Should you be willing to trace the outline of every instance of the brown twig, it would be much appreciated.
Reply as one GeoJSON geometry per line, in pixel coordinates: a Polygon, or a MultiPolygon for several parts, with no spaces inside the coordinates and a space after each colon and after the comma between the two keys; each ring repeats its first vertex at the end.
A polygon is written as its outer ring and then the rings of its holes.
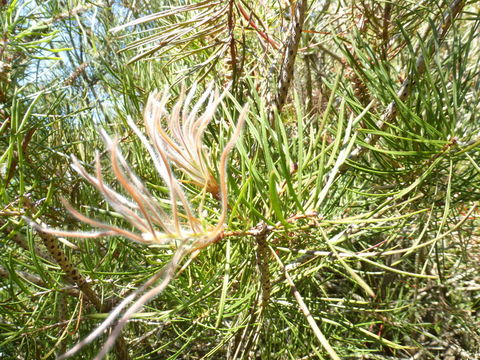
{"type": "Polygon", "coordinates": [[[228,17],[227,21],[230,40],[229,42],[230,54],[230,63],[232,74],[232,82],[235,84],[238,77],[237,70],[237,58],[236,43],[234,34],[235,28],[235,20],[234,7],[235,3],[234,0],[229,0],[228,17]]]}
{"type": "Polygon", "coordinates": [[[290,33],[284,46],[283,59],[277,84],[276,93],[270,105],[269,120],[272,125],[273,123],[275,111],[280,113],[286,101],[288,93],[292,80],[293,80],[294,66],[298,49],[303,27],[307,5],[307,0],[297,0],[293,12],[292,25],[291,23],[290,33]]]}
{"type": "Polygon", "coordinates": [[[46,248],[55,261],[66,274],[68,280],[73,283],[76,284],[86,297],[94,306],[99,311],[103,311],[105,310],[100,299],[92,289],[87,281],[70,261],[62,250],[58,247],[58,240],[52,235],[42,232],[37,227],[37,233],[42,240],[46,248]]]}
{"type": "Polygon", "coordinates": [[[272,38],[265,32],[260,29],[253,20],[253,16],[248,14],[248,13],[243,7],[240,2],[236,2],[238,3],[236,5],[241,14],[247,21],[249,25],[253,27],[253,28],[259,35],[262,38],[276,50],[280,49],[280,45],[272,38]]]}
{"type": "MultiPolygon", "coordinates": [[[[48,252],[48,254],[35,246],[33,251],[39,256],[49,261],[57,263],[65,273],[69,282],[78,286],[79,289],[93,305],[98,312],[106,312],[110,310],[112,304],[103,304],[88,282],[68,259],[65,254],[58,246],[58,240],[52,235],[42,232],[39,225],[34,226],[43,242],[48,252]]],[[[129,357],[125,340],[121,335],[117,341],[115,348],[118,360],[128,360],[129,357]]],[[[47,285],[42,279],[34,275],[24,272],[18,272],[18,274],[27,280],[39,286],[46,287],[47,285]]],[[[25,250],[30,250],[26,239],[21,235],[17,233],[10,237],[12,241],[25,250]]],[[[72,288],[66,288],[61,290],[69,295],[78,297],[79,291],[72,288]]],[[[9,277],[8,271],[0,267],[0,277],[9,277]]],[[[8,227],[3,227],[2,232],[7,236],[14,231],[8,227]]],[[[4,226],[6,222],[0,219],[0,226],[4,226]]]]}
{"type": "Polygon", "coordinates": [[[382,37],[382,57],[385,62],[387,60],[388,50],[388,45],[390,38],[389,31],[389,27],[391,24],[391,17],[392,3],[388,2],[386,2],[384,8],[383,14],[382,37]]]}
{"type": "Polygon", "coordinates": [[[271,291],[271,286],[269,266],[269,252],[267,242],[268,228],[266,223],[262,221],[255,228],[256,233],[255,238],[257,245],[257,264],[259,269],[262,288],[262,296],[261,309],[264,310],[268,304],[270,299],[271,291]]]}
{"type": "MultiPolygon", "coordinates": [[[[35,227],[46,248],[50,254],[65,273],[68,280],[77,285],[80,290],[85,296],[94,306],[97,311],[102,312],[110,311],[109,307],[102,303],[99,296],[95,293],[87,281],[70,261],[62,250],[58,246],[58,240],[53,236],[44,232],[42,232],[40,227],[35,227]]],[[[126,343],[122,335],[120,335],[117,340],[115,347],[117,358],[121,360],[126,360],[130,358],[128,354],[126,343]]]]}

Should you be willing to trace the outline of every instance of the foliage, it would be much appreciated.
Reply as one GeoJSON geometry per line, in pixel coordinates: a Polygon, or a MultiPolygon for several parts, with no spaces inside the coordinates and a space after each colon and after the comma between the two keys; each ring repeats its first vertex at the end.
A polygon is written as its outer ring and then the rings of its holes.
{"type": "Polygon", "coordinates": [[[78,358],[193,359],[426,358],[475,358],[480,356],[479,280],[479,162],[480,6],[472,1],[379,2],[375,1],[221,1],[101,2],[0,1],[0,176],[0,249],[0,359],[48,359],[79,349],[78,358]],[[115,350],[106,354],[117,337],[115,350]]]}

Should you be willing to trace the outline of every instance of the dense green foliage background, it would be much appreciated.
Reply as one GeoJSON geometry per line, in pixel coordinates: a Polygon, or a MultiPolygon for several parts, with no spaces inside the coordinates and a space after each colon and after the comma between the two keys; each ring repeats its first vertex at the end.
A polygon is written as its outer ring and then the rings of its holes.
{"type": "MultiPolygon", "coordinates": [[[[70,168],[73,154],[93,174],[95,151],[100,151],[104,181],[117,191],[122,191],[98,129],[115,136],[129,165],[157,199],[168,199],[168,189],[141,143],[126,121],[129,116],[143,130],[143,113],[149,94],[157,89],[171,94],[167,107],[170,112],[182,89],[197,83],[196,100],[211,82],[224,96],[204,134],[203,145],[218,180],[221,154],[246,103],[250,107],[242,133],[228,161],[228,215],[222,236],[193,257],[185,256],[169,286],[130,319],[109,358],[156,359],[299,359],[322,358],[407,359],[471,359],[480,358],[480,236],[477,204],[480,198],[480,100],[480,4],[476,1],[302,1],[197,0],[131,1],[0,1],[0,6],[0,359],[48,359],[62,354],[94,330],[116,305],[169,264],[175,252],[174,244],[147,246],[116,236],[97,239],[53,238],[31,228],[26,217],[54,229],[89,232],[92,228],[73,217],[61,203],[61,197],[88,216],[132,231],[132,225],[118,214],[93,187],[70,168]]],[[[195,186],[180,168],[171,166],[206,227],[218,224],[221,208],[219,197],[195,186]]],[[[93,359],[108,338],[108,332],[75,354],[75,358],[93,359]]]]}

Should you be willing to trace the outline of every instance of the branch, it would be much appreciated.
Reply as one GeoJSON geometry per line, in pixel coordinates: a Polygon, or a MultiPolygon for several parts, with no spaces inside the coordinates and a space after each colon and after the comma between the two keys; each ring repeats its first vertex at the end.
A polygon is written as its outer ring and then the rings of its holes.
{"type": "MultiPolygon", "coordinates": [[[[68,259],[63,251],[59,248],[57,239],[53,236],[42,231],[41,227],[32,222],[31,225],[33,225],[48,251],[55,261],[66,274],[67,279],[78,286],[80,290],[99,312],[104,312],[109,311],[108,306],[105,306],[86,280],[72,263],[68,259]]],[[[126,360],[130,359],[124,338],[120,334],[114,347],[115,348],[118,360],[126,360]]]]}
{"type": "Polygon", "coordinates": [[[283,60],[280,71],[275,97],[270,105],[271,109],[269,113],[269,120],[272,125],[273,123],[275,109],[279,114],[285,103],[291,83],[293,78],[294,68],[297,53],[302,31],[304,23],[307,6],[307,0],[297,0],[293,14],[293,18],[290,30],[290,34],[285,44],[283,56],[283,60]]]}

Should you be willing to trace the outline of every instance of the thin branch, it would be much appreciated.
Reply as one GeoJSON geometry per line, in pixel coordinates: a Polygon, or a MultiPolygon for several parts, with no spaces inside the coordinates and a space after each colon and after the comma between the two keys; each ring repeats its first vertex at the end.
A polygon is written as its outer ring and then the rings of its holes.
{"type": "Polygon", "coordinates": [[[307,6],[307,0],[297,0],[293,15],[289,36],[284,47],[283,60],[281,67],[275,96],[274,97],[269,114],[269,120],[272,125],[274,118],[276,112],[280,113],[286,101],[289,89],[293,78],[295,61],[303,28],[307,6]]]}
{"type": "MultiPolygon", "coordinates": [[[[57,239],[53,236],[47,233],[43,232],[41,227],[35,226],[37,233],[43,241],[45,246],[50,254],[65,273],[67,277],[70,281],[78,286],[80,290],[99,312],[108,311],[108,307],[103,305],[99,297],[93,290],[90,285],[77,269],[68,259],[64,252],[58,247],[57,239]]],[[[123,336],[119,335],[115,348],[117,356],[119,360],[128,360],[129,358],[127,347],[123,336]]]]}

